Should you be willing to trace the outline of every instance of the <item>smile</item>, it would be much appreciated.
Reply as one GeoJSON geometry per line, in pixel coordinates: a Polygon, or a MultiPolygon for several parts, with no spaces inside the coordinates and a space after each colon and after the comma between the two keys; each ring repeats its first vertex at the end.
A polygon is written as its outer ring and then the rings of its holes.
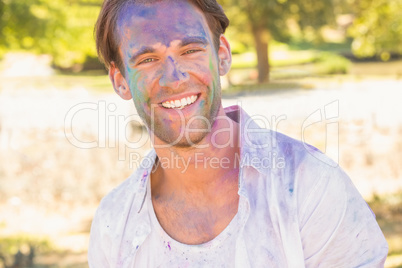
{"type": "Polygon", "coordinates": [[[169,108],[182,109],[187,106],[195,102],[198,98],[198,96],[197,95],[193,95],[179,100],[172,100],[161,103],[161,105],[165,108],[169,108]]]}

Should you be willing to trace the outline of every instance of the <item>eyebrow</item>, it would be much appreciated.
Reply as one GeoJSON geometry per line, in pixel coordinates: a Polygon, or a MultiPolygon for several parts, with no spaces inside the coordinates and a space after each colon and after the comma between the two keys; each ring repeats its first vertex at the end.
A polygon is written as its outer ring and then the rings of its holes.
{"type": "MultiPolygon", "coordinates": [[[[186,37],[179,43],[179,47],[184,47],[191,44],[195,44],[208,45],[208,42],[206,38],[202,37],[186,37]]],[[[154,48],[147,46],[143,46],[136,52],[132,55],[129,61],[131,63],[135,63],[136,61],[141,55],[149,53],[155,53],[156,50],[154,48]]]]}
{"type": "Polygon", "coordinates": [[[139,57],[144,54],[150,53],[154,53],[155,51],[155,49],[151,47],[144,46],[140,48],[137,52],[132,55],[129,61],[131,63],[135,63],[138,57],[139,57]]]}
{"type": "Polygon", "coordinates": [[[180,42],[179,46],[182,47],[186,46],[190,44],[198,44],[207,45],[208,43],[208,41],[203,37],[186,37],[180,42]]]}

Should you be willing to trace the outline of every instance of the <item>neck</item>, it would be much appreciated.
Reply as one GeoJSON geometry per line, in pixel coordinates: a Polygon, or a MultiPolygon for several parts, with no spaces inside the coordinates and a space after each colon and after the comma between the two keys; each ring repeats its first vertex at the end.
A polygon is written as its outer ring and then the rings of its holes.
{"type": "MultiPolygon", "coordinates": [[[[225,184],[233,184],[233,180],[238,180],[239,156],[239,127],[238,123],[229,118],[224,112],[223,107],[221,107],[217,117],[213,124],[211,131],[206,135],[202,141],[195,146],[186,148],[180,147],[171,147],[155,146],[158,157],[152,176],[152,184],[153,191],[159,189],[167,192],[172,191],[177,191],[212,193],[218,189],[222,189],[222,187],[216,187],[225,184]]],[[[161,141],[155,138],[155,145],[161,145],[161,141]]]]}

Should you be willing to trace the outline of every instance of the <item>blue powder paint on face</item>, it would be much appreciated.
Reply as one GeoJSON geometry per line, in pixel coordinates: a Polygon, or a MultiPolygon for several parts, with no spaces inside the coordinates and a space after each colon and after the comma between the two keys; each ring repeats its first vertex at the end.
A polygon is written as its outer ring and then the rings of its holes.
{"type": "Polygon", "coordinates": [[[138,14],[138,16],[143,17],[155,16],[156,14],[156,10],[154,9],[145,9],[141,10],[138,14]]]}
{"type": "Polygon", "coordinates": [[[178,73],[179,72],[175,69],[177,68],[175,65],[174,59],[170,56],[168,56],[167,59],[173,66],[173,76],[176,81],[179,80],[178,73]]]}

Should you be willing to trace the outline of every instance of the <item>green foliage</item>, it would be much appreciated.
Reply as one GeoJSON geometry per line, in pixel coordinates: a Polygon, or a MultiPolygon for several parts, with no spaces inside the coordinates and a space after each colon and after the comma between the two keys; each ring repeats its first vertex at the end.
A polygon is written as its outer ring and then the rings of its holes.
{"type": "Polygon", "coordinates": [[[34,237],[26,235],[16,235],[14,236],[4,237],[0,238],[0,265],[10,264],[15,263],[18,258],[21,263],[22,259],[21,256],[26,256],[25,259],[29,256],[33,259],[36,255],[41,254],[47,253],[53,250],[51,244],[47,239],[39,238],[34,237]]]}
{"type": "MultiPolygon", "coordinates": [[[[286,66],[304,64],[311,63],[317,60],[317,52],[311,49],[307,49],[303,50],[300,49],[296,51],[291,49],[287,44],[271,41],[269,45],[270,45],[270,63],[272,67],[286,66]]],[[[232,56],[232,69],[252,68],[256,66],[257,60],[256,54],[253,52],[244,52],[246,53],[236,54],[232,56]]]]}
{"type": "Polygon", "coordinates": [[[27,235],[18,235],[14,236],[4,237],[0,238],[0,251],[4,254],[15,254],[22,247],[31,246],[29,245],[36,247],[36,249],[42,252],[47,252],[52,249],[50,242],[46,239],[34,237],[27,235]]]}
{"type": "Polygon", "coordinates": [[[349,29],[349,33],[354,39],[352,45],[352,49],[355,54],[360,57],[365,57],[380,56],[382,60],[389,60],[391,52],[402,53],[402,12],[402,0],[378,0],[374,1],[370,0],[359,0],[354,5],[356,16],[353,26],[349,29]]]}
{"type": "Polygon", "coordinates": [[[304,37],[312,36],[309,41],[313,41],[319,38],[319,30],[321,26],[335,23],[333,0],[325,0],[321,1],[305,0],[227,0],[221,1],[230,20],[232,27],[236,28],[236,34],[249,37],[248,39],[238,38],[244,42],[249,42],[252,40],[251,35],[252,30],[261,27],[267,30],[272,38],[278,41],[287,42],[291,39],[295,32],[299,32],[304,37]]]}
{"type": "Polygon", "coordinates": [[[288,43],[290,49],[299,51],[300,50],[315,50],[332,52],[345,53],[350,52],[351,43],[352,41],[351,39],[347,39],[345,42],[339,43],[328,42],[316,44],[310,42],[306,42],[304,41],[298,42],[294,40],[288,43]]]}
{"type": "Polygon", "coordinates": [[[77,63],[83,63],[87,57],[92,57],[96,56],[95,46],[93,36],[93,28],[102,0],[87,1],[61,0],[0,0],[0,27],[3,37],[0,41],[0,54],[8,51],[19,50],[32,51],[30,52],[49,54],[53,56],[53,63],[57,66],[63,68],[69,68],[77,63]]]}
{"type": "Polygon", "coordinates": [[[310,42],[315,42],[321,40],[320,30],[322,26],[334,22],[333,4],[333,0],[324,0],[320,1],[308,0],[226,0],[222,1],[232,25],[238,29],[237,34],[237,40],[243,40],[249,44],[254,45],[257,56],[258,82],[261,83],[269,81],[269,43],[272,39],[282,42],[289,42],[294,35],[300,40],[306,40],[310,42]]]}
{"type": "Polygon", "coordinates": [[[344,74],[348,73],[351,65],[351,62],[347,59],[339,55],[332,53],[326,52],[324,52],[319,54],[316,60],[316,69],[318,74],[344,74]]]}

